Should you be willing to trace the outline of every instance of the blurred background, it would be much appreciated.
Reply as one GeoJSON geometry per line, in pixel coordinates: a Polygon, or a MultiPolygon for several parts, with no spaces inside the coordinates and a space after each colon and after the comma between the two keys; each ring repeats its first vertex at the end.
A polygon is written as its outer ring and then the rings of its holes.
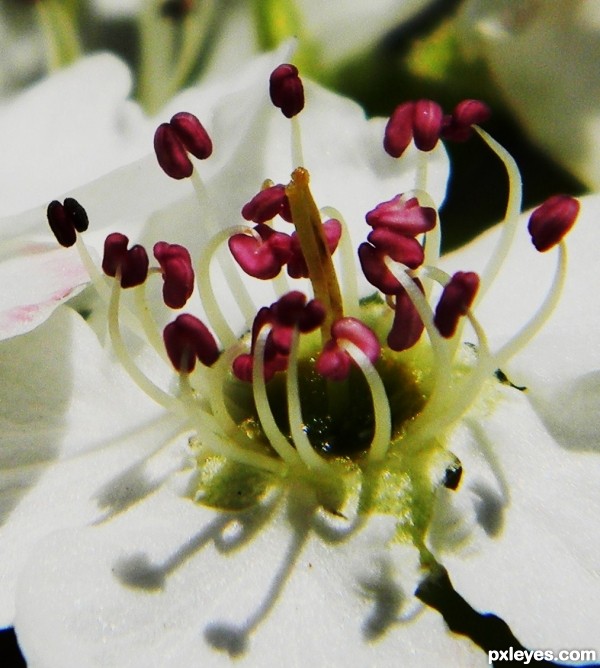
{"type": "MultiPolygon", "coordinates": [[[[154,114],[178,89],[231,70],[254,53],[270,49],[292,36],[298,39],[296,62],[302,73],[359,102],[368,115],[388,116],[401,101],[431,97],[449,112],[462,98],[482,98],[494,111],[486,129],[511,152],[523,172],[525,209],[560,191],[579,195],[600,185],[600,161],[595,159],[600,135],[600,2],[591,0],[0,0],[0,110],[35,81],[91,52],[110,49],[130,65],[135,81],[135,97],[148,114],[154,114]]],[[[447,200],[441,212],[446,250],[457,247],[502,218],[506,199],[504,168],[482,143],[472,140],[467,144],[448,144],[453,166],[447,200]]],[[[0,640],[0,655],[4,668],[23,665],[12,631],[4,631],[0,640]]]]}

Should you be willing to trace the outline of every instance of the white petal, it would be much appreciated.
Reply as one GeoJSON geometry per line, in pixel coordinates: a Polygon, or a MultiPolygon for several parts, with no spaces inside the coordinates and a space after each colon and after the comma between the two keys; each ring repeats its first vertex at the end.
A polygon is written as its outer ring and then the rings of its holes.
{"type": "Polygon", "coordinates": [[[135,129],[131,127],[139,112],[125,103],[131,88],[131,78],[127,67],[112,54],[100,54],[82,59],[72,66],[48,77],[0,108],[0,145],[3,159],[0,165],[0,181],[3,185],[3,195],[0,202],[0,215],[4,216],[50,201],[68,189],[88,181],[132,159],[136,154],[135,129]]]}
{"type": "MultiPolygon", "coordinates": [[[[597,333],[600,328],[600,311],[597,307],[596,287],[600,282],[600,270],[596,250],[600,241],[600,230],[597,224],[600,207],[600,195],[581,198],[581,211],[575,226],[566,238],[569,254],[568,276],[560,303],[539,335],[504,369],[515,384],[528,386],[528,395],[557,440],[567,448],[597,449],[600,426],[600,348],[597,344],[597,333]]],[[[514,245],[498,277],[475,312],[496,347],[505,342],[532,316],[545,297],[551,282],[556,262],[555,252],[537,253],[531,244],[526,228],[528,215],[523,215],[514,245]]],[[[491,253],[500,230],[497,226],[464,248],[444,258],[448,270],[481,270],[491,253]]]]}
{"type": "Polygon", "coordinates": [[[38,244],[21,240],[19,242],[4,244],[0,258],[0,283],[2,287],[2,297],[0,301],[0,339],[8,338],[30,331],[46,320],[56,307],[74,295],[89,282],[88,276],[81,263],[76,251],[63,249],[56,244],[38,244]]]}
{"type": "Polygon", "coordinates": [[[389,521],[380,526],[375,518],[365,534],[336,545],[310,535],[298,555],[292,546],[302,532],[300,516],[290,522],[285,510],[276,510],[274,517],[241,516],[216,514],[160,492],[142,508],[102,527],[54,535],[47,540],[26,567],[19,587],[16,629],[19,639],[32,668],[64,668],[83,664],[91,668],[118,666],[151,668],[155,666],[230,665],[233,656],[237,665],[277,665],[281,664],[362,666],[409,662],[411,666],[453,665],[470,666],[485,665],[486,657],[467,641],[448,634],[439,615],[426,609],[410,621],[394,621],[412,605],[397,583],[414,569],[414,555],[407,557],[400,548],[386,556],[377,546],[389,530],[389,521]],[[369,640],[369,634],[380,625],[382,634],[369,640]],[[44,613],[50,604],[54,614],[44,613]]]}
{"type": "Polygon", "coordinates": [[[25,558],[40,537],[57,528],[87,523],[119,510],[153,488],[174,465],[167,455],[152,459],[150,455],[177,433],[174,423],[162,417],[162,412],[131,383],[103,350],[92,332],[79,316],[63,306],[43,325],[33,332],[0,344],[0,370],[5,381],[0,387],[0,507],[1,512],[0,545],[0,625],[12,622],[15,580],[25,558]],[[69,362],[71,354],[77,363],[69,362]]]}
{"type": "Polygon", "coordinates": [[[519,640],[528,648],[598,648],[597,620],[600,615],[600,583],[598,576],[600,565],[600,488],[597,483],[600,475],[600,459],[596,453],[571,452],[558,446],[541,423],[529,404],[518,391],[506,388],[504,399],[490,418],[480,420],[470,438],[463,432],[457,452],[463,462],[465,473],[464,483],[458,494],[466,496],[481,514],[487,504],[489,521],[493,494],[488,486],[483,485],[470,473],[478,468],[477,459],[487,450],[493,452],[506,479],[509,501],[497,518],[496,526],[479,546],[479,551],[471,554],[449,552],[441,558],[449,571],[456,589],[477,609],[498,614],[508,623],[519,640]]]}

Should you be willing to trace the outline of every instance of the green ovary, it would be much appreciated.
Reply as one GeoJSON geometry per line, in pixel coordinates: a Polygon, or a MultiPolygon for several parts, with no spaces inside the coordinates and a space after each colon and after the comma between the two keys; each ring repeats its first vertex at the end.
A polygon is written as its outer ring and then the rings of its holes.
{"type": "MultiPolygon", "coordinates": [[[[429,395],[432,371],[432,352],[425,339],[408,351],[397,353],[384,346],[376,367],[386,389],[392,416],[392,439],[387,455],[381,463],[367,463],[368,448],[372,438],[376,419],[368,387],[360,370],[354,369],[346,381],[335,383],[324,379],[313,369],[320,346],[319,332],[302,337],[299,366],[299,391],[306,432],[314,449],[331,464],[332,476],[326,477],[304,470],[289,470],[284,477],[249,466],[227,461],[221,457],[198,458],[200,470],[196,500],[203,504],[225,510],[239,510],[260,504],[276,486],[307,484],[326,511],[344,516],[349,504],[355,503],[357,512],[363,514],[380,513],[394,516],[397,520],[397,540],[410,542],[423,549],[423,539],[429,524],[437,482],[433,481],[432,470],[440,471],[454,459],[437,439],[424,443],[407,442],[403,437],[406,426],[423,408],[429,395]]],[[[267,442],[255,410],[251,385],[237,380],[230,374],[225,384],[226,403],[240,428],[258,450],[276,456],[267,442]]],[[[271,410],[280,429],[292,443],[288,421],[284,373],[279,373],[267,384],[271,410]]],[[[391,324],[392,312],[382,300],[372,299],[363,303],[361,318],[384,341],[391,324]]]]}

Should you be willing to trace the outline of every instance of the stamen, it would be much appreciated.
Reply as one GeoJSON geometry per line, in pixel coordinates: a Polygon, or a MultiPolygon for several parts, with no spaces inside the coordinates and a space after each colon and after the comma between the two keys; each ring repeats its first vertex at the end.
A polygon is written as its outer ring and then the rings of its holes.
{"type": "Polygon", "coordinates": [[[391,434],[392,428],[390,407],[386,391],[380,376],[374,366],[371,358],[358,346],[348,339],[340,339],[340,345],[351,357],[356,365],[360,368],[369,387],[373,404],[373,414],[375,418],[375,427],[373,437],[368,450],[368,463],[374,463],[384,459],[391,441],[391,434]]]}
{"type": "Polygon", "coordinates": [[[480,275],[480,286],[476,303],[481,300],[497,276],[504,261],[507,256],[517,229],[522,203],[522,180],[517,164],[508,151],[492,138],[488,133],[478,126],[474,126],[473,130],[477,133],[502,162],[506,170],[509,182],[509,191],[504,220],[502,224],[502,230],[495,248],[486,266],[480,275]]]}
{"type": "Polygon", "coordinates": [[[154,245],[153,254],[159,263],[162,270],[163,284],[163,298],[166,305],[174,309],[182,308],[192,295],[194,286],[194,273],[189,252],[182,246],[165,242],[158,242],[154,245]]]}
{"type": "Polygon", "coordinates": [[[557,306],[561,296],[566,278],[568,261],[566,242],[560,241],[558,248],[557,266],[552,284],[544,301],[532,318],[521,328],[517,334],[501,347],[494,356],[496,360],[496,366],[501,367],[527,345],[541,330],[557,306]]]}
{"type": "Polygon", "coordinates": [[[269,404],[264,377],[264,363],[266,340],[271,327],[265,326],[258,333],[253,357],[252,382],[255,405],[262,428],[269,443],[277,453],[289,466],[294,467],[302,464],[297,452],[290,444],[277,425],[269,404]]]}
{"type": "Polygon", "coordinates": [[[77,237],[76,232],[83,232],[87,230],[89,223],[87,214],[84,208],[73,198],[65,198],[63,205],[57,200],[52,201],[48,206],[47,211],[47,218],[51,229],[59,244],[65,247],[71,247],[76,243],[77,237]]]}
{"type": "Polygon", "coordinates": [[[176,370],[185,373],[191,373],[195,367],[196,359],[206,366],[212,366],[219,356],[219,350],[214,338],[204,323],[190,314],[182,314],[166,326],[163,333],[164,341],[168,356],[176,370]]]}
{"type": "Polygon", "coordinates": [[[175,413],[181,413],[182,407],[180,403],[153,383],[137,366],[129,354],[122,338],[119,323],[119,311],[121,288],[118,272],[113,284],[108,313],[108,326],[110,339],[116,356],[123,367],[131,378],[146,395],[169,411],[175,413]]]}
{"type": "Polygon", "coordinates": [[[231,253],[245,273],[253,277],[263,280],[269,280],[274,278],[280,273],[283,266],[292,257],[292,241],[289,235],[274,230],[262,222],[255,227],[252,235],[239,233],[229,237],[228,243],[231,253]]]}
{"type": "Polygon", "coordinates": [[[555,195],[549,198],[532,212],[528,225],[528,229],[535,247],[539,252],[544,252],[558,244],[573,226],[579,213],[580,205],[578,200],[568,195],[555,195]]]}
{"type": "Polygon", "coordinates": [[[421,206],[417,197],[399,194],[390,200],[380,203],[372,210],[367,213],[365,217],[367,223],[374,228],[383,227],[389,228],[398,233],[413,237],[431,231],[436,226],[437,216],[436,208],[429,206],[421,206]]]}
{"type": "Polygon", "coordinates": [[[476,273],[459,271],[454,274],[444,288],[435,312],[434,323],[441,335],[449,339],[454,335],[460,317],[465,315],[473,302],[479,286],[479,277],[476,273]]]}
{"type": "Polygon", "coordinates": [[[298,70],[294,65],[288,64],[282,64],[275,69],[270,76],[269,89],[271,100],[275,107],[279,107],[286,118],[291,118],[300,113],[304,107],[304,91],[302,82],[299,76],[298,70]]]}
{"type": "Polygon", "coordinates": [[[286,192],[285,186],[281,184],[277,184],[264,188],[243,206],[241,213],[246,220],[258,223],[265,223],[272,220],[278,215],[288,222],[292,222],[292,216],[286,192]]]}
{"type": "Polygon", "coordinates": [[[149,262],[145,249],[139,245],[134,245],[131,249],[127,248],[129,241],[125,235],[118,233],[112,233],[105,239],[102,267],[105,274],[112,277],[119,277],[121,288],[130,288],[141,284],[147,279],[149,262]]]}
{"type": "Polygon", "coordinates": [[[405,102],[396,107],[386,125],[384,133],[384,149],[391,157],[400,158],[413,139],[413,128],[414,102],[405,102]]]}
{"type": "Polygon", "coordinates": [[[413,110],[413,136],[416,147],[421,151],[428,152],[434,149],[439,140],[442,126],[443,112],[440,106],[431,100],[422,99],[415,102],[413,110]]]}
{"type": "Polygon", "coordinates": [[[286,381],[286,390],[290,431],[297,453],[308,468],[331,476],[333,472],[332,468],[323,457],[318,454],[312,446],[306,432],[306,427],[302,418],[301,400],[299,394],[298,371],[298,355],[299,331],[296,326],[293,331],[289,362],[286,381]]]}
{"type": "Polygon", "coordinates": [[[194,170],[193,165],[187,154],[190,153],[199,159],[207,159],[212,153],[212,142],[208,134],[198,119],[193,114],[186,112],[179,112],[172,117],[169,123],[163,123],[157,128],[154,138],[154,147],[158,162],[165,173],[172,178],[179,180],[190,177],[194,170]]]}

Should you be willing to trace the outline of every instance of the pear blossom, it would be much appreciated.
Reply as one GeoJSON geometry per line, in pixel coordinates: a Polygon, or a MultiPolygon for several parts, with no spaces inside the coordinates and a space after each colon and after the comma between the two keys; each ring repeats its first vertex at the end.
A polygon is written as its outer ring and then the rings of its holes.
{"type": "Polygon", "coordinates": [[[19,389],[1,408],[6,428],[6,520],[2,528],[2,611],[6,623],[13,621],[31,666],[175,665],[284,662],[291,654],[304,663],[364,665],[405,659],[413,665],[486,665],[488,659],[468,639],[450,634],[441,617],[412,596],[425,579],[446,564],[464,592],[483,609],[497,609],[486,593],[502,567],[511,573],[494,586],[502,613],[531,646],[550,645],[573,615],[577,628],[564,632],[566,641],[590,646],[598,610],[595,539],[578,531],[597,524],[596,453],[569,452],[568,447],[593,449],[588,428],[573,405],[563,425],[555,401],[565,381],[581,394],[594,389],[594,374],[579,385],[593,355],[580,368],[556,365],[532,341],[541,330],[552,345],[584,350],[591,318],[580,297],[590,269],[578,253],[594,240],[593,201],[571,231],[581,205],[565,195],[520,218],[520,182],[514,162],[460,106],[446,116],[430,101],[416,101],[409,112],[367,122],[356,106],[302,80],[289,64],[274,69],[276,83],[292,72],[294,85],[266,93],[273,55],[251,64],[242,81],[204,108],[193,90],[175,100],[155,134],[156,153],[49,204],[48,219],[64,253],[78,252],[101,299],[88,323],[67,304],[57,305],[38,328],[0,344],[0,359],[19,389]],[[450,258],[441,259],[439,214],[448,167],[441,138],[482,139],[504,163],[511,182],[505,222],[479,242],[450,258]],[[556,591],[543,577],[549,558],[556,576],[572,575],[551,616],[544,594],[556,591]],[[574,237],[577,271],[567,271],[567,242],[574,237]],[[95,236],[105,238],[102,271],[94,257],[95,236]],[[547,461],[554,465],[549,503],[542,470],[547,461]],[[528,224],[536,246],[551,258],[549,266],[520,231],[528,224]],[[540,547],[530,542],[542,514],[546,527],[540,547]],[[25,360],[32,373],[24,387],[14,369],[25,360]],[[552,374],[555,384],[535,383],[539,373],[552,374]],[[104,204],[95,211],[87,206],[86,193],[104,204]],[[570,502],[577,503],[578,522],[569,522],[570,502]],[[566,298],[566,322],[558,305],[562,292],[566,298]],[[532,562],[518,572],[523,551],[532,562]]]}
{"type": "Polygon", "coordinates": [[[558,3],[551,0],[527,0],[517,3],[506,0],[467,0],[461,10],[460,19],[463,42],[471,52],[484,58],[502,95],[515,113],[523,129],[555,160],[568,169],[588,186],[597,188],[600,183],[600,169],[597,159],[600,142],[600,116],[597,103],[600,81],[597,65],[600,43],[600,6],[593,0],[570,0],[558,3]]]}

